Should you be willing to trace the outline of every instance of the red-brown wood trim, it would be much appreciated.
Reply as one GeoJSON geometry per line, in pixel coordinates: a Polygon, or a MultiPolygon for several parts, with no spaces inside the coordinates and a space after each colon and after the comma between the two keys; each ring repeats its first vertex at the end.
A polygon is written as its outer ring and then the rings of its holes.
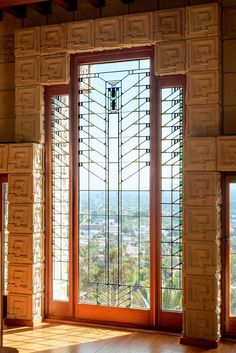
{"type": "MultiPolygon", "coordinates": [[[[45,121],[45,133],[46,137],[45,150],[45,159],[46,183],[45,187],[46,195],[46,215],[45,219],[46,225],[45,248],[46,249],[45,264],[45,316],[52,315],[61,315],[65,317],[71,317],[72,313],[71,304],[71,300],[67,302],[62,301],[58,301],[52,300],[52,242],[51,244],[52,236],[52,224],[51,220],[52,216],[52,189],[51,185],[52,177],[52,162],[51,164],[52,155],[51,150],[52,152],[51,123],[51,97],[55,95],[70,95],[70,85],[59,85],[57,86],[51,86],[46,88],[45,93],[45,104],[46,108],[45,121]]],[[[72,296],[71,290],[69,295],[70,300],[72,296]]],[[[70,277],[73,269],[70,269],[70,277]]]]}
{"type": "Polygon", "coordinates": [[[161,247],[161,153],[160,155],[161,147],[161,90],[162,88],[179,86],[177,87],[183,87],[183,103],[182,107],[183,113],[182,123],[183,127],[182,132],[184,138],[185,122],[185,88],[186,82],[185,75],[169,75],[167,76],[157,77],[157,114],[158,126],[157,130],[158,134],[157,138],[158,142],[158,169],[157,168],[158,182],[157,180],[158,185],[157,200],[158,198],[157,207],[158,229],[157,231],[159,235],[158,237],[157,256],[158,279],[157,304],[157,323],[158,327],[164,330],[169,330],[177,332],[182,332],[182,325],[183,317],[182,312],[168,311],[162,310],[161,301],[162,301],[161,282],[162,284],[161,263],[162,256],[161,247]]]}

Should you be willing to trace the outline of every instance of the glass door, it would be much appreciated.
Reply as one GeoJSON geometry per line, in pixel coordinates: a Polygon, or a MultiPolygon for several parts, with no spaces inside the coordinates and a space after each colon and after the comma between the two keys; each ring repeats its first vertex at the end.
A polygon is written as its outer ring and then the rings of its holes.
{"type": "Polygon", "coordinates": [[[230,175],[226,177],[226,185],[225,204],[226,218],[225,231],[224,246],[225,268],[225,293],[223,290],[223,295],[225,295],[225,299],[226,325],[225,329],[228,334],[235,334],[236,330],[236,175],[230,175]]]}
{"type": "Polygon", "coordinates": [[[2,340],[3,320],[5,316],[6,312],[7,298],[7,264],[8,242],[8,234],[7,230],[8,216],[8,188],[7,179],[8,181],[7,175],[0,175],[0,248],[1,260],[0,283],[0,342],[2,347],[2,340]]]}
{"type": "Polygon", "coordinates": [[[149,325],[152,304],[151,283],[151,229],[152,217],[150,209],[152,184],[151,173],[153,166],[151,161],[154,156],[150,126],[153,125],[151,113],[151,61],[149,57],[140,58],[140,53],[138,59],[124,57],[122,61],[106,62],[103,58],[96,62],[79,63],[77,80],[78,88],[78,215],[79,222],[78,227],[78,297],[77,316],[81,319],[98,320],[149,325]]]}

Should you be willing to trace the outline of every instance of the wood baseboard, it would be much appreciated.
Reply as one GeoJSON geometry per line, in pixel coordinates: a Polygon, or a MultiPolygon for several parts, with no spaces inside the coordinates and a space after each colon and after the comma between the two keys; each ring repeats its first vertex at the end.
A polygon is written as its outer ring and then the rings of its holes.
{"type": "Polygon", "coordinates": [[[32,320],[27,320],[15,319],[5,318],[4,320],[4,324],[6,325],[27,326],[33,326],[34,324],[32,320]]]}
{"type": "Polygon", "coordinates": [[[198,338],[194,338],[181,336],[180,341],[181,344],[188,345],[198,346],[202,347],[213,348],[217,348],[220,342],[220,339],[219,339],[216,341],[204,339],[198,338]]]}

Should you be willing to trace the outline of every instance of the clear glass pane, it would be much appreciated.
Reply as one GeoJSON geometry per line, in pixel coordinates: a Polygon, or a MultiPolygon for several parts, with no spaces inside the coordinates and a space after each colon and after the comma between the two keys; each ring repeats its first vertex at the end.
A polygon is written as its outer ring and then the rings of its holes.
{"type": "Polygon", "coordinates": [[[183,91],[182,87],[169,87],[161,89],[161,204],[161,222],[162,232],[161,236],[162,252],[162,259],[161,263],[162,271],[162,310],[178,311],[182,311],[182,284],[181,280],[182,270],[182,113],[183,91]]]}
{"type": "Polygon", "coordinates": [[[4,262],[3,275],[3,295],[7,295],[8,291],[8,241],[8,193],[8,183],[2,183],[2,202],[3,208],[2,212],[3,218],[3,228],[2,226],[3,232],[3,244],[4,250],[3,248],[4,259],[3,264],[4,262]]]}
{"type": "Polygon", "coordinates": [[[88,65],[80,67],[79,74],[79,185],[80,195],[79,211],[80,227],[79,250],[79,303],[146,309],[150,308],[150,232],[149,219],[150,213],[149,198],[150,152],[150,59],[88,65]]]}
{"type": "Polygon", "coordinates": [[[52,276],[53,294],[53,300],[68,301],[69,297],[69,95],[65,95],[61,96],[52,96],[51,103],[52,108],[51,115],[52,147],[52,250],[53,272],[52,276]]]}
{"type": "Polygon", "coordinates": [[[236,183],[230,183],[229,188],[230,197],[229,200],[230,204],[229,205],[229,223],[230,249],[230,315],[232,316],[236,316],[236,183]]]}

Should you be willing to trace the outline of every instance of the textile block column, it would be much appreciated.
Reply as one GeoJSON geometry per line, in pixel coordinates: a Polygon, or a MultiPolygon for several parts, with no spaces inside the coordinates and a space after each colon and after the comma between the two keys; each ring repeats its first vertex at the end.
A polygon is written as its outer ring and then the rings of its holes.
{"type": "Polygon", "coordinates": [[[33,144],[15,144],[9,146],[9,154],[8,165],[9,177],[8,181],[9,185],[9,216],[8,229],[9,233],[8,252],[8,299],[7,322],[25,324],[31,325],[41,320],[43,311],[42,306],[44,294],[44,281],[43,277],[44,271],[44,196],[43,157],[43,149],[41,145],[33,144]]]}
{"type": "Polygon", "coordinates": [[[184,205],[183,226],[183,296],[184,320],[183,335],[181,339],[181,343],[216,346],[220,336],[220,321],[221,299],[220,283],[221,279],[221,262],[220,247],[221,235],[220,216],[221,194],[220,173],[217,172],[217,158],[216,137],[221,133],[220,100],[221,95],[220,78],[220,46],[219,9],[217,5],[194,6],[186,8],[186,58],[187,86],[186,101],[187,105],[186,114],[186,130],[183,153],[184,157],[183,165],[184,169],[184,186],[183,199],[184,205]]]}

